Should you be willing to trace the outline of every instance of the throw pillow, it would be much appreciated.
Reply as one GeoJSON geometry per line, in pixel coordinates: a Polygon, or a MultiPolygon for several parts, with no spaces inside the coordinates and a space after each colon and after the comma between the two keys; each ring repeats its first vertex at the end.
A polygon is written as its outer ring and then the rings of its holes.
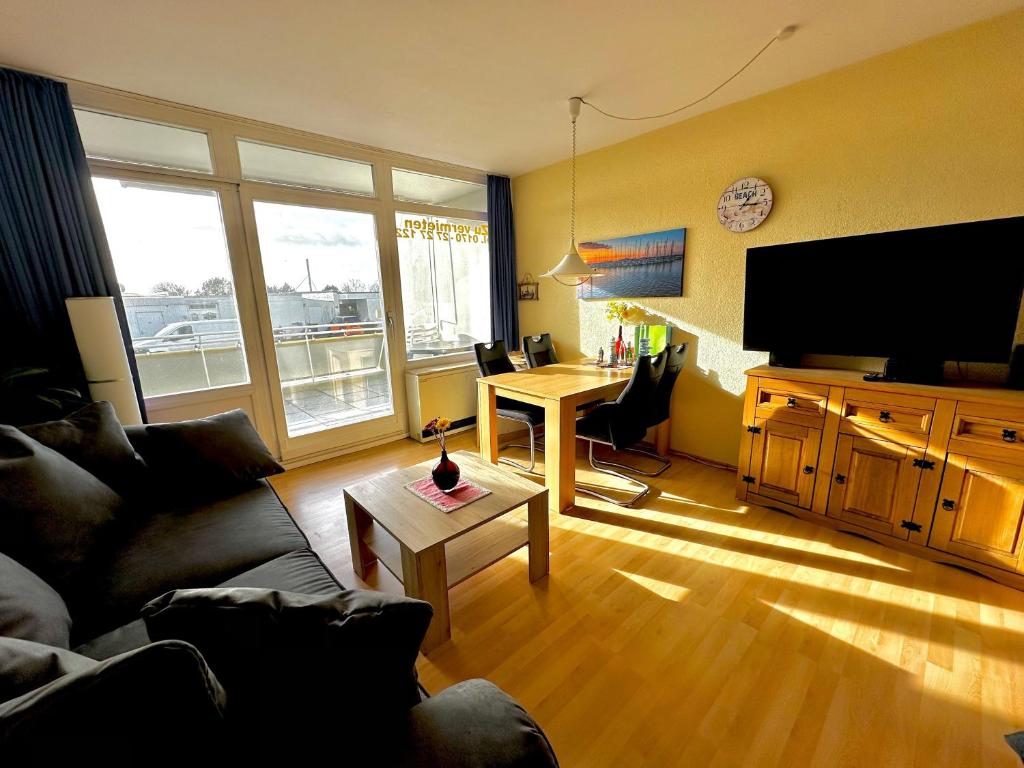
{"type": "Polygon", "coordinates": [[[0,702],[7,701],[46,684],[67,674],[88,671],[98,666],[97,662],[68,650],[17,638],[6,638],[0,638],[0,702]]]}
{"type": "Polygon", "coordinates": [[[152,469],[174,478],[176,484],[185,481],[192,488],[205,493],[233,492],[239,486],[284,471],[265,445],[244,411],[237,409],[232,411],[200,419],[179,422],[147,425],[144,457],[152,469]]]}
{"type": "Polygon", "coordinates": [[[71,618],[64,600],[50,586],[37,575],[6,555],[0,554],[0,636],[18,638],[68,649],[70,645],[71,618]]]}
{"type": "Polygon", "coordinates": [[[130,497],[139,494],[146,484],[145,464],[130,443],[112,405],[107,401],[92,403],[60,420],[20,427],[21,431],[46,446],[60,453],[98,478],[123,496],[130,497]]]}
{"type": "Polygon", "coordinates": [[[9,672],[14,683],[0,695],[1,702],[12,689],[29,687],[24,693],[0,704],[0,753],[10,765],[49,765],[74,764],[133,765],[152,762],[161,765],[218,764],[228,755],[223,751],[225,694],[195,647],[176,641],[154,643],[98,663],[72,653],[22,641],[0,639],[0,681],[9,672]]]}
{"type": "Polygon", "coordinates": [[[347,590],[328,595],[308,595],[254,588],[177,590],[153,600],[141,610],[152,638],[177,638],[197,646],[223,684],[231,702],[227,716],[245,732],[285,725],[306,730],[346,721],[351,726],[370,728],[393,721],[420,700],[414,661],[434,610],[425,602],[368,591],[347,590]]]}
{"type": "Polygon", "coordinates": [[[65,597],[76,589],[75,579],[82,575],[92,555],[103,545],[105,536],[110,533],[116,516],[124,507],[124,500],[96,477],[55,451],[48,448],[11,426],[0,425],[0,550],[42,577],[65,597]]]}

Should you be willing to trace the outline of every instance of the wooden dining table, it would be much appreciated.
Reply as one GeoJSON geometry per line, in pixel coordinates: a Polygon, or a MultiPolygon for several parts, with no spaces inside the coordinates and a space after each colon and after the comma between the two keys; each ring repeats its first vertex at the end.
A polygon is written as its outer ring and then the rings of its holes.
{"type": "MultiPolygon", "coordinates": [[[[576,428],[577,406],[599,399],[613,400],[624,389],[632,373],[631,367],[615,368],[599,367],[591,361],[580,360],[478,378],[478,413],[477,424],[481,458],[496,464],[498,458],[497,397],[504,397],[542,407],[545,413],[544,434],[545,484],[549,491],[549,507],[552,511],[565,512],[575,504],[576,428]]],[[[670,424],[666,421],[656,427],[655,448],[660,455],[667,454],[670,424]]]]}

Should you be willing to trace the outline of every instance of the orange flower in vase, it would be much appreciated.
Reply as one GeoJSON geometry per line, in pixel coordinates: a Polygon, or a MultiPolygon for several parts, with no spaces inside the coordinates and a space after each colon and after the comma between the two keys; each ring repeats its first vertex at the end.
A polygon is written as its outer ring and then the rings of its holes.
{"type": "Polygon", "coordinates": [[[446,432],[451,426],[451,420],[445,417],[436,417],[425,425],[424,430],[430,430],[436,436],[441,447],[441,456],[439,462],[432,471],[432,478],[435,485],[443,492],[447,493],[452,491],[458,484],[460,477],[460,470],[457,464],[449,459],[446,450],[446,432]]]}

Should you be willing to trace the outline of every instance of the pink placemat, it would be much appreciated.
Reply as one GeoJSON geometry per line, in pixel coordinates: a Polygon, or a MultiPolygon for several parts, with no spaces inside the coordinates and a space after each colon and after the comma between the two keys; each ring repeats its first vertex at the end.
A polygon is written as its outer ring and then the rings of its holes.
{"type": "Polygon", "coordinates": [[[405,485],[407,489],[436,508],[446,513],[450,513],[490,494],[491,491],[465,479],[461,480],[452,491],[446,493],[437,488],[430,475],[405,485]]]}

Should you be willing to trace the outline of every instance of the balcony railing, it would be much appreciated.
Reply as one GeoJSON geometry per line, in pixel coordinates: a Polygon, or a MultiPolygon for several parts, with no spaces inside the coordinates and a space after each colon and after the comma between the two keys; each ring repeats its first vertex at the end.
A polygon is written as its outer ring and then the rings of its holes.
{"type": "MultiPolygon", "coordinates": [[[[136,337],[133,343],[145,394],[152,396],[246,383],[248,378],[241,336],[238,331],[219,331],[168,336],[136,337]]],[[[272,329],[281,383],[294,386],[383,369],[384,342],[382,321],[283,326],[272,329]]]]}

